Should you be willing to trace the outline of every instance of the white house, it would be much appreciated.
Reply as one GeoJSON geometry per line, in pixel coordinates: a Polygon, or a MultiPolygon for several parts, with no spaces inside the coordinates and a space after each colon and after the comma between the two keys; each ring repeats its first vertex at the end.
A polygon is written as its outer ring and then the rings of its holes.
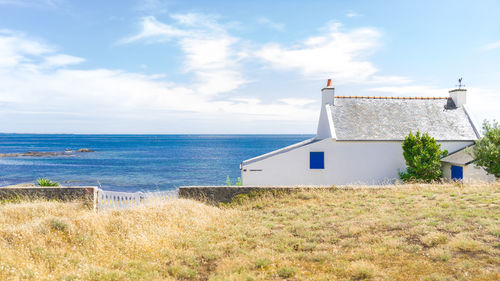
{"type": "MultiPolygon", "coordinates": [[[[333,185],[356,184],[380,184],[394,182],[398,177],[398,170],[404,171],[406,167],[402,151],[402,141],[412,131],[426,132],[437,140],[442,149],[448,150],[451,155],[471,145],[480,137],[480,133],[470,116],[466,106],[466,90],[462,88],[449,91],[449,97],[382,97],[356,96],[336,96],[330,79],[326,87],[322,91],[322,103],[316,137],[242,162],[241,167],[241,176],[243,185],[333,185]]],[[[474,176],[469,171],[470,159],[464,163],[444,158],[445,175],[459,179],[467,175],[474,176]]]]}

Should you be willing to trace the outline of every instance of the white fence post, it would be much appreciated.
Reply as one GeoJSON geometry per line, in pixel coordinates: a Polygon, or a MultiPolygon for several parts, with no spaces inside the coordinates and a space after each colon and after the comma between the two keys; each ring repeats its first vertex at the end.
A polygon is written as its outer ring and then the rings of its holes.
{"type": "Polygon", "coordinates": [[[147,193],[139,192],[132,193],[124,192],[106,191],[99,188],[98,193],[98,210],[113,209],[121,209],[129,207],[136,206],[142,204],[146,204],[150,203],[154,201],[167,201],[177,197],[177,191],[175,190],[170,191],[150,192],[147,193]]]}

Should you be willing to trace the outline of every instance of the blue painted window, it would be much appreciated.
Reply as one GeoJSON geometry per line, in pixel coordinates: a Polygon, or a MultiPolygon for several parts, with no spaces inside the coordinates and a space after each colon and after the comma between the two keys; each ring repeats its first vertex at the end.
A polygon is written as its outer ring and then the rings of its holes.
{"type": "Polygon", "coordinates": [[[324,169],[324,152],[310,152],[310,169],[324,169]]]}
{"type": "Polygon", "coordinates": [[[463,178],[463,167],[459,166],[452,165],[451,168],[451,178],[456,181],[464,179],[463,178]]]}

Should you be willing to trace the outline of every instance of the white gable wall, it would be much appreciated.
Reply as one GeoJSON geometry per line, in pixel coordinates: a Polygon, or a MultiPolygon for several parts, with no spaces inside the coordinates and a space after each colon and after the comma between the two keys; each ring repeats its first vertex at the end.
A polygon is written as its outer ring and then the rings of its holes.
{"type": "MultiPolygon", "coordinates": [[[[390,183],[398,178],[398,169],[405,170],[405,164],[400,141],[339,141],[329,138],[306,145],[256,161],[242,164],[242,185],[271,185],[275,186],[292,185],[333,185],[356,184],[379,184],[390,183]],[[309,169],[309,152],[320,152],[324,152],[325,162],[325,169],[309,169]]],[[[440,142],[441,148],[453,152],[474,143],[470,141],[454,141],[452,142],[440,142]]]]}
{"type": "Polygon", "coordinates": [[[315,139],[319,139],[318,140],[322,139],[331,138],[336,139],[335,131],[333,121],[331,110],[331,105],[327,104],[325,104],[322,108],[318,125],[317,133],[315,139]]]}
{"type": "MultiPolygon", "coordinates": [[[[478,181],[491,182],[495,181],[495,176],[493,175],[488,174],[485,170],[472,163],[466,166],[465,165],[463,172],[464,182],[474,182],[478,181]]],[[[451,172],[451,165],[450,167],[450,174],[451,172]]]]}
{"type": "Polygon", "coordinates": [[[322,100],[319,120],[318,124],[317,133],[315,138],[317,139],[336,138],[334,132],[332,115],[331,114],[331,110],[330,106],[334,105],[334,93],[335,89],[332,87],[322,88],[322,100]]]}

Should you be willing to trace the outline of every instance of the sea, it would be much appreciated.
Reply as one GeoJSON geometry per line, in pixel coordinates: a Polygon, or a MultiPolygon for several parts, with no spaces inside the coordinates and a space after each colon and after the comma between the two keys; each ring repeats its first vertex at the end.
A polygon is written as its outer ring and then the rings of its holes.
{"type": "Polygon", "coordinates": [[[12,157],[0,158],[0,186],[22,183],[33,182],[42,177],[57,181],[63,185],[98,186],[106,190],[133,192],[142,191],[172,190],[181,186],[194,185],[226,185],[228,176],[232,184],[236,183],[240,174],[240,163],[245,160],[310,138],[314,135],[84,135],[62,134],[0,134],[0,153],[22,153],[30,151],[45,152],[62,152],[66,150],[75,150],[86,148],[95,151],[69,155],[34,157],[12,157]]]}

